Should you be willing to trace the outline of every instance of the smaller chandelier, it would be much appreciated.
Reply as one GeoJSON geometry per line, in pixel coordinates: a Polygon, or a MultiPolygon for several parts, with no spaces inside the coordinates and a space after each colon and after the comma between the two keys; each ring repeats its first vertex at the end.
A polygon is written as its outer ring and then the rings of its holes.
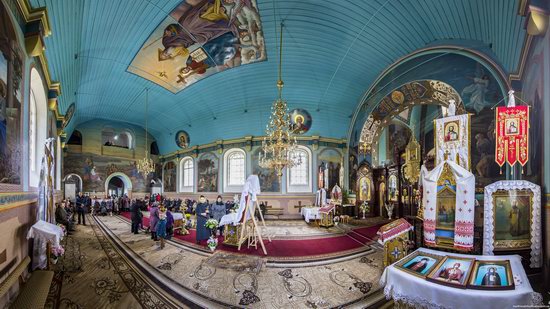
{"type": "Polygon", "coordinates": [[[148,87],[146,90],[145,114],[145,150],[145,157],[140,160],[138,160],[136,165],[138,172],[142,174],[145,178],[146,177],[155,170],[155,165],[152,159],[153,158],[150,158],[148,150],[147,151],[148,145],[148,123],[147,119],[148,115],[148,87]]]}
{"type": "Polygon", "coordinates": [[[296,137],[293,135],[287,103],[282,97],[282,89],[284,85],[281,72],[282,54],[282,31],[283,25],[281,22],[280,47],[280,54],[277,85],[278,91],[278,96],[271,109],[271,113],[269,122],[266,126],[265,136],[262,143],[262,149],[259,155],[259,165],[263,168],[274,169],[281,178],[284,167],[290,168],[295,166],[301,164],[301,157],[296,154],[297,144],[296,137]]]}

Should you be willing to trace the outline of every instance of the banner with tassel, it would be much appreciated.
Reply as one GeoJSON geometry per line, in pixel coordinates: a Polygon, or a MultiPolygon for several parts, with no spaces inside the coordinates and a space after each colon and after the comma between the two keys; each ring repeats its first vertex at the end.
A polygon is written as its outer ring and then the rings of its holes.
{"type": "Polygon", "coordinates": [[[529,156],[529,112],[529,106],[515,106],[514,90],[510,90],[509,94],[510,96],[508,106],[496,108],[496,146],[495,161],[501,168],[502,175],[502,167],[506,162],[512,167],[518,162],[523,166],[527,163],[529,156]]]}

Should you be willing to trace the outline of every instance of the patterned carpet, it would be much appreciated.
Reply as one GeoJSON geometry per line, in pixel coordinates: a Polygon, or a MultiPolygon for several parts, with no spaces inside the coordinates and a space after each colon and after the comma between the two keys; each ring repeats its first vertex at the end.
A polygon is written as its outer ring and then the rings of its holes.
{"type": "Polygon", "coordinates": [[[304,263],[300,265],[279,267],[260,257],[223,252],[205,253],[170,241],[162,251],[146,234],[132,235],[128,223],[114,217],[97,217],[97,221],[88,216],[90,224],[86,226],[77,226],[77,232],[65,239],[66,253],[55,266],[56,274],[51,290],[47,308],[265,308],[362,308],[383,299],[377,284],[382,271],[381,252],[377,251],[343,261],[335,261],[320,265],[304,263]]]}

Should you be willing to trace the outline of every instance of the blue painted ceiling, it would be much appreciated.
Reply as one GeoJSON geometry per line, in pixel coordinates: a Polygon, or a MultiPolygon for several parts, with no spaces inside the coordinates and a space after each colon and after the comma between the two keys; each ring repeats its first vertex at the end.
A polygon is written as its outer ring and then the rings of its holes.
{"type": "Polygon", "coordinates": [[[150,88],[149,127],[159,144],[162,154],[178,149],[174,141],[175,132],[186,129],[193,145],[248,135],[262,135],[269,116],[270,107],[276,96],[277,40],[278,24],[285,20],[283,77],[285,84],[283,95],[291,108],[305,108],[313,117],[312,129],[306,134],[345,138],[350,122],[350,117],[365,91],[384,69],[405,55],[438,41],[474,42],[473,48],[490,47],[494,58],[508,72],[516,72],[525,36],[522,17],[517,14],[519,1],[511,0],[314,0],[257,0],[263,27],[268,60],[223,71],[198,82],[176,94],[126,71],[133,58],[156,27],[181,0],[29,0],[33,7],[47,6],[53,34],[46,39],[46,53],[53,79],[62,82],[60,109],[63,113],[72,102],[76,102],[77,110],[71,126],[94,119],[122,121],[140,125],[144,123],[144,88],[150,88]]]}

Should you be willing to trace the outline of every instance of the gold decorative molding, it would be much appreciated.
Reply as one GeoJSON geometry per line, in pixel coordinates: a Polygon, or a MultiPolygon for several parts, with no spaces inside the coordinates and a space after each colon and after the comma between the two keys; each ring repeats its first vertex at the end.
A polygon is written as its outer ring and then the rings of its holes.
{"type": "MultiPolygon", "coordinates": [[[[57,122],[64,120],[64,115],[60,113],[57,98],[61,93],[61,86],[59,82],[52,80],[47,59],[45,55],[45,45],[43,39],[51,35],[52,33],[47,9],[46,7],[32,8],[28,0],[16,0],[17,5],[21,13],[28,28],[34,29],[25,34],[25,46],[28,57],[36,57],[41,68],[48,88],[48,108],[54,112],[57,122]]],[[[58,135],[64,132],[58,128],[58,135]]]]}
{"type": "Polygon", "coordinates": [[[536,7],[530,6],[528,11],[526,25],[526,29],[528,34],[533,36],[544,35],[548,27],[548,22],[549,18],[548,13],[536,7]]]}
{"type": "MultiPolygon", "coordinates": [[[[171,157],[180,155],[178,156],[182,157],[188,155],[197,158],[200,151],[205,149],[214,148],[215,150],[219,150],[219,147],[225,148],[232,145],[246,143],[245,147],[249,152],[252,148],[252,144],[255,142],[259,142],[263,141],[264,136],[245,136],[245,137],[233,139],[223,140],[219,140],[206,144],[198,145],[188,148],[179,150],[163,155],[159,156],[159,159],[171,159],[171,157]]],[[[342,139],[330,138],[315,136],[298,136],[296,138],[298,142],[307,142],[311,141],[318,144],[320,142],[344,145],[343,149],[347,144],[347,139],[342,139]]],[[[312,145],[315,147],[315,144],[312,145]]]]}

